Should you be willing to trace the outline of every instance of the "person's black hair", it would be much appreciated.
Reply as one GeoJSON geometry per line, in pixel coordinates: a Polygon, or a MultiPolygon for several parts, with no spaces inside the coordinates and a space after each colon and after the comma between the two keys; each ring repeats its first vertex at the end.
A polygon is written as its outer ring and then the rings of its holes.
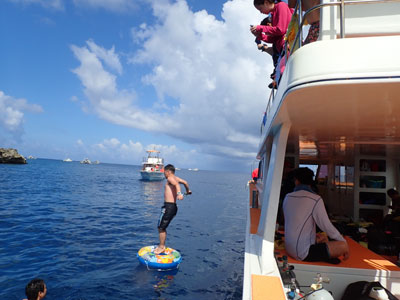
{"type": "Polygon", "coordinates": [[[389,197],[393,197],[394,195],[398,195],[399,193],[399,192],[392,188],[388,190],[387,189],[387,194],[389,197]]]}
{"type": "Polygon", "coordinates": [[[164,167],[164,171],[171,171],[174,175],[175,171],[175,167],[171,164],[169,164],[164,167]]]}
{"type": "Polygon", "coordinates": [[[28,283],[25,289],[25,293],[28,299],[29,300],[37,300],[39,293],[40,292],[44,292],[45,285],[44,280],[37,278],[35,278],[28,283]]]}
{"type": "Polygon", "coordinates": [[[312,185],[314,183],[313,176],[314,178],[314,174],[312,170],[306,167],[302,167],[304,168],[298,168],[294,170],[293,171],[293,177],[299,181],[302,184],[308,185],[312,185]]]}
{"type": "Polygon", "coordinates": [[[261,21],[260,25],[262,25],[266,26],[267,24],[271,24],[272,22],[272,17],[273,16],[269,15],[261,21]]]}

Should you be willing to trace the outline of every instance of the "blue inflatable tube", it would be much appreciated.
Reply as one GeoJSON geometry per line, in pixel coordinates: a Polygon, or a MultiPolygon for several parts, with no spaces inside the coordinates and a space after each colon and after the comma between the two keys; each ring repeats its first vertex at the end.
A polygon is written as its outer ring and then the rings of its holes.
{"type": "Polygon", "coordinates": [[[173,269],[178,268],[182,260],[181,254],[177,250],[170,248],[166,248],[164,252],[160,254],[155,254],[154,251],[158,246],[147,246],[140,249],[137,254],[138,259],[140,263],[147,266],[148,268],[164,270],[169,270],[173,269]]]}

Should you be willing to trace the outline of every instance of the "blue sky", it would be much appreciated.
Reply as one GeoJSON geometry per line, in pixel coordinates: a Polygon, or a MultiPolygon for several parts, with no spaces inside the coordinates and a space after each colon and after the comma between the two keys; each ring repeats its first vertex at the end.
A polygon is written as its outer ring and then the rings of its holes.
{"type": "Polygon", "coordinates": [[[249,32],[249,24],[259,23],[263,18],[248,0],[179,0],[2,0],[0,6],[0,147],[16,147],[21,154],[48,158],[81,160],[86,157],[103,162],[133,164],[139,164],[147,149],[155,147],[161,151],[167,162],[181,167],[222,170],[248,171],[258,148],[260,124],[269,93],[267,86],[272,62],[266,54],[257,51],[253,37],[249,32]]]}

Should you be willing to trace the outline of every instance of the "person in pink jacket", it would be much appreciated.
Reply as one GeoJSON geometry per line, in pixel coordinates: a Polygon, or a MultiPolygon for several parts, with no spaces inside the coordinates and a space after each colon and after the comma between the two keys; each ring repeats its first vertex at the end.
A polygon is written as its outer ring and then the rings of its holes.
{"type": "Polygon", "coordinates": [[[267,26],[261,25],[252,26],[250,30],[258,39],[267,43],[273,43],[280,54],[284,48],[285,43],[284,38],[285,35],[292,16],[292,11],[285,2],[280,2],[275,3],[275,0],[254,0],[254,5],[261,13],[266,14],[272,14],[272,22],[271,26],[267,26]]]}
{"type": "MultiPolygon", "coordinates": [[[[256,38],[267,43],[272,43],[281,58],[284,54],[284,48],[285,42],[284,38],[286,33],[292,16],[293,10],[289,8],[287,4],[278,0],[275,4],[275,0],[254,0],[254,6],[263,14],[272,14],[272,22],[271,26],[258,25],[250,27],[250,31],[256,36],[256,38]]],[[[274,80],[270,87],[276,87],[285,65],[283,60],[281,64],[281,59],[278,59],[277,63],[274,63],[274,74],[276,73],[274,80]]]]}

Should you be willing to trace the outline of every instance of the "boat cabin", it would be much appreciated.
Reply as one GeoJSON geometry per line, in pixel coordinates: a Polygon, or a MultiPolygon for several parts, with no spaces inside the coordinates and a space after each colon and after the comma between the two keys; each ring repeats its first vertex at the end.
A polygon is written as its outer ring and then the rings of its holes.
{"type": "Polygon", "coordinates": [[[142,167],[143,170],[160,171],[163,169],[164,165],[164,159],[159,156],[160,151],[154,150],[147,150],[148,156],[143,158],[142,167]]]}
{"type": "Polygon", "coordinates": [[[154,150],[147,150],[148,156],[144,158],[143,157],[142,168],[140,171],[140,175],[141,173],[142,180],[149,181],[156,181],[163,180],[164,178],[164,159],[160,157],[160,151],[154,150]]]}
{"type": "MultiPolygon", "coordinates": [[[[318,273],[330,278],[330,284],[324,284],[324,288],[332,293],[334,299],[341,299],[348,284],[358,281],[377,281],[394,295],[400,298],[400,223],[385,224],[388,215],[392,214],[392,201],[387,192],[390,188],[400,192],[400,55],[400,1],[361,0],[357,1],[336,1],[322,0],[321,4],[309,10],[306,14],[315,9],[320,9],[320,33],[318,41],[302,46],[302,29],[297,34],[298,49],[290,54],[277,90],[272,92],[267,103],[264,122],[261,126],[261,139],[257,157],[259,161],[259,175],[257,183],[251,183],[246,242],[243,299],[289,299],[287,292],[290,285],[284,278],[279,258],[285,257],[285,264],[291,264],[300,286],[310,286],[318,273]],[[350,259],[337,265],[297,261],[287,256],[283,242],[277,237],[284,235],[284,229],[280,223],[279,208],[286,192],[290,169],[305,165],[314,171],[316,187],[323,200],[331,221],[346,238],[350,249],[350,259]]],[[[304,16],[300,13],[299,27],[304,26],[304,16]]],[[[301,10],[299,0],[296,10],[301,10]]]]}

